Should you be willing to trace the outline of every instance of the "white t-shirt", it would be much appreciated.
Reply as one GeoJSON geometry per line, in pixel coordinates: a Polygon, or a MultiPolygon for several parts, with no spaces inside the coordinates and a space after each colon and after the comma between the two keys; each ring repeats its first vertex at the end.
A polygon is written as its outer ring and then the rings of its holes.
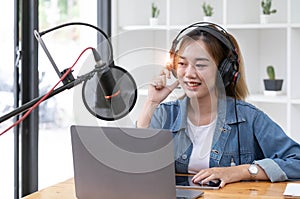
{"type": "Polygon", "coordinates": [[[190,159],[188,167],[188,172],[191,173],[196,173],[200,171],[202,169],[209,168],[209,162],[211,147],[213,137],[216,125],[216,118],[214,121],[207,125],[199,126],[195,126],[188,118],[187,121],[187,125],[189,136],[193,144],[193,148],[190,159]]]}

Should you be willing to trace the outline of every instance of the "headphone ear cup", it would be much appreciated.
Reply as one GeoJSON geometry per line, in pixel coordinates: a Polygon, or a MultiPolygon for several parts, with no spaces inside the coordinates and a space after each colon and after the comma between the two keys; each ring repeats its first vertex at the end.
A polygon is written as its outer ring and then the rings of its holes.
{"type": "Polygon", "coordinates": [[[167,64],[166,67],[170,72],[171,70],[172,75],[176,78],[177,78],[176,70],[174,66],[174,64],[175,63],[171,62],[167,64]]]}
{"type": "Polygon", "coordinates": [[[233,59],[229,58],[225,58],[221,63],[219,67],[219,72],[221,77],[223,81],[224,86],[225,88],[233,82],[236,83],[237,80],[239,79],[240,75],[238,71],[236,69],[235,63],[236,63],[233,59]]]}
{"type": "Polygon", "coordinates": [[[176,74],[177,68],[175,64],[175,58],[177,51],[176,52],[172,51],[170,51],[170,62],[167,64],[166,68],[170,71],[171,71],[174,77],[177,78],[177,72],[176,74]]]}

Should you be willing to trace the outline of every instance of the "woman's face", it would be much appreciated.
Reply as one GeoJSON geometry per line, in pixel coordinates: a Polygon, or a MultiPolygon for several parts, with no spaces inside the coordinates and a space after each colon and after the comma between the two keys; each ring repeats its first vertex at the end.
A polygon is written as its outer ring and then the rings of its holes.
{"type": "Polygon", "coordinates": [[[201,40],[187,41],[190,43],[187,45],[185,45],[185,48],[179,51],[179,54],[177,70],[177,76],[179,81],[187,96],[191,98],[201,98],[209,96],[212,94],[215,94],[215,87],[217,67],[214,61],[206,49],[205,43],[201,40]]]}

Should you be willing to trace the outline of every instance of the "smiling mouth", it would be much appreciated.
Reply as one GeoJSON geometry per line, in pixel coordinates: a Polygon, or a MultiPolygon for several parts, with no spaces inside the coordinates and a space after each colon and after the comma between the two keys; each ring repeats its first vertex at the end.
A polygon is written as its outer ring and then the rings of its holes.
{"type": "Polygon", "coordinates": [[[201,85],[203,83],[197,82],[185,82],[185,84],[189,87],[196,87],[201,85]]]}

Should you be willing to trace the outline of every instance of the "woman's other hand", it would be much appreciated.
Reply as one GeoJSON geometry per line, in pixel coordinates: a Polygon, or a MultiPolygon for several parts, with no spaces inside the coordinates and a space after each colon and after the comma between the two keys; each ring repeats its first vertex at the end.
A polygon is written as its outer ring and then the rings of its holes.
{"type": "Polygon", "coordinates": [[[192,181],[195,183],[201,183],[205,184],[209,182],[210,181],[217,180],[221,180],[220,187],[224,187],[226,184],[240,181],[249,178],[249,173],[247,169],[249,167],[245,165],[239,165],[241,166],[223,167],[216,167],[200,170],[194,177],[193,175],[192,181]]]}

